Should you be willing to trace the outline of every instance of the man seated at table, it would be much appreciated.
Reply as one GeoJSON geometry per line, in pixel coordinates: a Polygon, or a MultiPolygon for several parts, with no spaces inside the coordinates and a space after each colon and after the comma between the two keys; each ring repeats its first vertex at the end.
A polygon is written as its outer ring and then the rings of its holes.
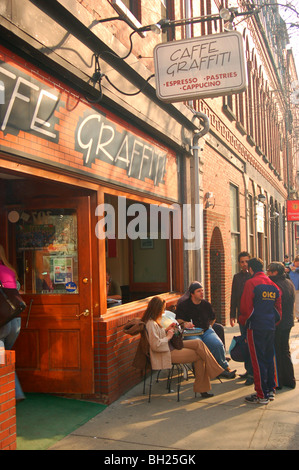
{"type": "MultiPolygon", "coordinates": [[[[215,321],[212,326],[212,327],[216,333],[219,337],[223,344],[225,350],[225,337],[224,328],[222,324],[218,323],[215,321]]],[[[188,298],[190,298],[190,296],[189,287],[186,292],[178,299],[177,304],[175,308],[177,307],[177,305],[188,298]]],[[[200,282],[198,281],[192,281],[191,284],[192,284],[195,282],[200,282]]]]}
{"type": "MultiPolygon", "coordinates": [[[[177,304],[176,312],[176,318],[178,321],[183,320],[185,328],[202,328],[203,332],[200,336],[195,336],[203,341],[209,349],[221,367],[226,370],[220,376],[230,379],[235,377],[235,371],[230,370],[228,363],[225,357],[225,351],[223,343],[212,327],[216,320],[216,316],[210,303],[204,299],[203,287],[202,284],[196,281],[189,286],[190,297],[177,304]]],[[[188,337],[190,338],[194,339],[194,337],[188,337]]]]}

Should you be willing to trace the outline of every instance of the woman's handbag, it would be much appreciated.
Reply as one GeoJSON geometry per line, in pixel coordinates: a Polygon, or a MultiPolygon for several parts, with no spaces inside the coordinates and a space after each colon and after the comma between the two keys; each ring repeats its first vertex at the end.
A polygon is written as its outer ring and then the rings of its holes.
{"type": "Polygon", "coordinates": [[[175,325],[174,328],[174,334],[172,338],[170,339],[170,343],[174,349],[178,349],[179,350],[183,349],[183,330],[179,325],[175,325]]]}
{"type": "Polygon", "coordinates": [[[4,288],[0,280],[0,327],[1,327],[10,321],[14,318],[20,316],[25,309],[26,305],[19,293],[17,289],[4,288]]]}

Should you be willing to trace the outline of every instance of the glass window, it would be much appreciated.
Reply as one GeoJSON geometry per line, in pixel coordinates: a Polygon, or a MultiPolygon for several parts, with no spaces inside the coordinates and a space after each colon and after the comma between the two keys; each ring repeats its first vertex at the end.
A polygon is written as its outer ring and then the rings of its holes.
{"type": "Polygon", "coordinates": [[[230,187],[230,199],[231,219],[231,231],[234,232],[239,232],[239,215],[238,194],[238,188],[235,186],[231,184],[230,187]]]}
{"type": "MultiPolygon", "coordinates": [[[[161,0],[161,19],[175,20],[174,7],[174,2],[170,0],[161,0]]],[[[170,26],[172,27],[166,28],[162,31],[162,42],[164,42],[171,41],[175,39],[176,29],[174,26],[170,26]]]]}
{"type": "Polygon", "coordinates": [[[239,271],[238,260],[238,255],[240,251],[239,246],[239,236],[235,234],[232,234],[231,239],[231,248],[232,268],[232,276],[235,274],[239,271]]]}
{"type": "MultiPolygon", "coordinates": [[[[122,295],[122,303],[136,300],[171,290],[172,282],[170,273],[172,260],[172,235],[171,214],[166,211],[162,217],[160,213],[156,220],[151,211],[151,205],[131,199],[106,194],[104,218],[100,224],[105,224],[103,233],[106,238],[106,266],[111,280],[120,287],[122,295]],[[169,221],[169,233],[163,229],[168,226],[169,221]]],[[[111,298],[111,292],[108,292],[108,298],[111,298]]]]}
{"type": "Polygon", "coordinates": [[[167,283],[167,245],[166,240],[160,239],[138,239],[133,241],[133,283],[156,283],[158,282],[167,283]],[[159,267],[157,270],[157,264],[159,267]]]}
{"type": "Polygon", "coordinates": [[[127,9],[131,11],[131,12],[135,17],[139,21],[141,21],[141,16],[140,1],[138,0],[122,0],[122,2],[126,7],[127,9]]]}
{"type": "Polygon", "coordinates": [[[264,204],[264,265],[267,266],[269,260],[268,241],[268,217],[267,213],[268,211],[267,206],[268,205],[264,204]]]}
{"type": "Polygon", "coordinates": [[[254,250],[254,211],[253,196],[249,194],[248,199],[248,220],[249,240],[249,249],[251,256],[254,256],[255,251],[254,250]]]}
{"type": "Polygon", "coordinates": [[[71,293],[78,293],[78,264],[77,241],[77,215],[75,210],[71,209],[48,209],[43,210],[25,210],[16,224],[16,241],[18,272],[20,277],[19,282],[24,293],[42,294],[71,293]]]}
{"type": "Polygon", "coordinates": [[[238,254],[240,251],[240,234],[239,211],[239,192],[237,187],[231,184],[230,187],[230,206],[231,228],[231,245],[232,267],[232,273],[233,275],[238,272],[239,268],[238,263],[238,254]]]}

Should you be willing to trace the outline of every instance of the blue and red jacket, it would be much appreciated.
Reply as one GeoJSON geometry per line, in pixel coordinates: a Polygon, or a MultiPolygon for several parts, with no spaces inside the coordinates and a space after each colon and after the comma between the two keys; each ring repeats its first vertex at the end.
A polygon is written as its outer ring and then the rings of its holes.
{"type": "Polygon", "coordinates": [[[250,329],[274,330],[276,325],[281,319],[282,314],[281,305],[281,291],[277,285],[269,279],[267,275],[261,271],[254,274],[252,278],[246,281],[243,293],[241,298],[240,309],[239,323],[243,325],[247,324],[250,329]]]}

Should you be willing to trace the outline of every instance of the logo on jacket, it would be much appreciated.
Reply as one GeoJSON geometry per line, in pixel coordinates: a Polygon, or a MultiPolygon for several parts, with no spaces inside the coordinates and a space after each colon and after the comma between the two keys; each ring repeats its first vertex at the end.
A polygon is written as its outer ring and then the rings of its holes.
{"type": "Polygon", "coordinates": [[[276,298],[276,294],[275,292],[263,291],[262,294],[262,298],[265,300],[273,299],[274,301],[276,298]]]}

